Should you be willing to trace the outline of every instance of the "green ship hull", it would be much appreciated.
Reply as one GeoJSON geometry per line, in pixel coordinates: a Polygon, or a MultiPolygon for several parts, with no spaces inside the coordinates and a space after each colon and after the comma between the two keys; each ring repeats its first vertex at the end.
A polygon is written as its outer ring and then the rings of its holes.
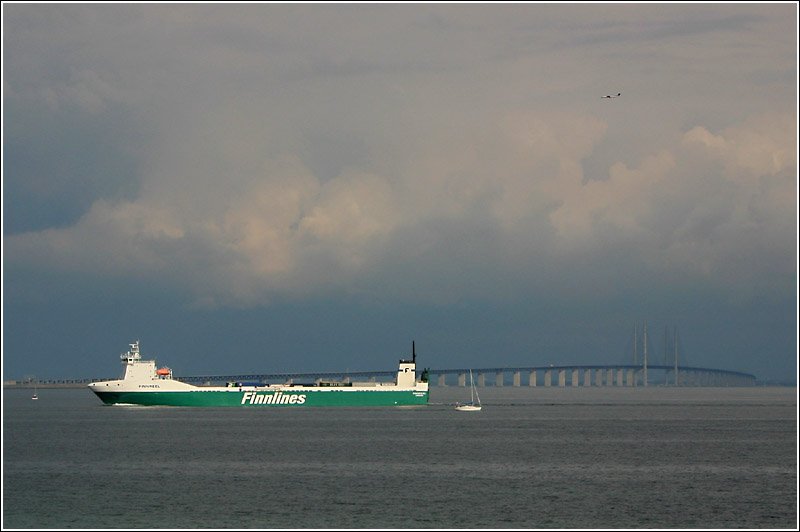
{"type": "Polygon", "coordinates": [[[305,389],[294,391],[230,391],[204,390],[156,392],[111,392],[95,391],[96,395],[106,404],[113,404],[153,406],[218,407],[279,407],[374,406],[393,406],[424,405],[428,403],[429,392],[409,390],[403,391],[305,389]]]}

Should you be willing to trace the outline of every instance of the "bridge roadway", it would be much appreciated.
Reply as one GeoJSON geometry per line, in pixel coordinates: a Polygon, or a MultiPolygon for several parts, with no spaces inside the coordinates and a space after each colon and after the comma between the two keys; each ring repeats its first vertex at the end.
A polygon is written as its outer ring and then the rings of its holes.
{"type": "MultiPolygon", "coordinates": [[[[720,369],[684,366],[678,366],[677,376],[673,365],[648,365],[647,369],[649,373],[645,384],[645,368],[640,365],[550,365],[529,367],[502,367],[471,369],[477,379],[476,386],[486,386],[486,374],[494,375],[494,386],[505,386],[507,374],[511,374],[511,386],[522,386],[522,375],[525,374],[528,386],[573,386],[641,386],[666,384],[676,386],[755,386],[756,376],[747,373],[720,369]]],[[[319,379],[372,380],[395,377],[396,371],[358,371],[334,372],[249,374],[218,376],[197,376],[175,377],[183,382],[205,384],[238,381],[309,383],[319,379]]],[[[431,385],[446,386],[448,376],[456,375],[458,386],[465,386],[469,369],[428,369],[431,385]]]]}
{"type": "MultiPolygon", "coordinates": [[[[486,386],[486,374],[495,375],[493,386],[505,386],[507,373],[511,373],[511,386],[522,386],[522,374],[526,374],[527,386],[572,386],[644,386],[644,368],[640,365],[553,365],[528,367],[500,367],[471,369],[479,386],[486,386]]],[[[648,371],[657,372],[648,376],[648,384],[659,385],[665,384],[683,386],[751,386],[756,384],[756,376],[747,373],[710,368],[679,366],[676,380],[674,366],[664,365],[648,365],[648,371]]],[[[269,382],[274,383],[291,381],[296,383],[311,382],[320,379],[376,380],[380,378],[394,378],[396,371],[360,371],[301,373],[280,373],[174,377],[178,380],[189,383],[206,384],[245,381],[269,382]]],[[[452,369],[429,369],[429,381],[435,386],[447,386],[447,376],[457,376],[457,386],[465,386],[469,368],[452,369]]],[[[115,380],[119,377],[105,378],[55,379],[38,380],[38,385],[77,386],[104,380],[115,380]]]]}

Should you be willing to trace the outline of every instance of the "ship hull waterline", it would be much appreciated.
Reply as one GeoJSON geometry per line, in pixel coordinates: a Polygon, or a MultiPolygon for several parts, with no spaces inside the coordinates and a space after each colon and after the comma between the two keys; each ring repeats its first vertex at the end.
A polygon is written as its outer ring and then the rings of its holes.
{"type": "Polygon", "coordinates": [[[205,391],[201,390],[183,391],[107,391],[93,391],[107,405],[175,406],[192,407],[315,407],[338,406],[404,406],[427,405],[429,392],[409,390],[402,391],[344,390],[307,390],[272,392],[250,391],[205,391]]]}

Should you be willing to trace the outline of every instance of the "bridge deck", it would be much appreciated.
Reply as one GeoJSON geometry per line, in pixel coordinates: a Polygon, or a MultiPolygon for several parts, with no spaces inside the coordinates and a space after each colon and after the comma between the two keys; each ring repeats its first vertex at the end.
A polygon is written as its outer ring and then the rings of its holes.
{"type": "MultiPolygon", "coordinates": [[[[302,373],[259,373],[226,375],[176,376],[177,380],[189,383],[216,383],[236,381],[285,382],[290,380],[301,382],[308,382],[318,379],[339,379],[343,378],[360,379],[384,378],[393,379],[398,371],[383,371],[306,372],[302,373]]],[[[636,375],[641,375],[644,368],[640,365],[549,365],[545,366],[525,366],[478,368],[471,368],[472,373],[480,377],[486,374],[502,375],[528,373],[558,374],[575,371],[614,372],[618,374],[632,372],[636,375]]],[[[715,377],[719,379],[727,379],[732,382],[755,384],[756,376],[747,373],[722,369],[685,366],[678,366],[679,376],[692,376],[715,377]]],[[[119,377],[104,378],[60,379],[38,380],[40,385],[77,385],[104,380],[114,380],[119,377]]],[[[428,369],[431,381],[435,383],[434,377],[443,378],[449,375],[457,375],[461,378],[470,372],[470,368],[442,368],[444,369],[428,369]]],[[[675,366],[665,365],[648,365],[648,371],[664,372],[674,374],[675,366]]],[[[514,375],[514,385],[519,385],[519,375],[514,375]]],[[[418,376],[423,370],[417,370],[418,376]]]]}

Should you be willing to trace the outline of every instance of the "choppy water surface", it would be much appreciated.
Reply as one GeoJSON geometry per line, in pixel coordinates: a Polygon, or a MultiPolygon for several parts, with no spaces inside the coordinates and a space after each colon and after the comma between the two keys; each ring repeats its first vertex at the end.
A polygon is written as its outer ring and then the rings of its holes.
{"type": "Polygon", "coordinates": [[[452,403],[469,395],[463,387],[432,387],[430,406],[409,408],[211,409],[103,406],[88,390],[39,390],[40,400],[30,401],[30,390],[3,390],[3,528],[669,528],[795,528],[797,524],[797,393],[795,388],[480,388],[484,409],[475,413],[455,412],[452,403]]]}

